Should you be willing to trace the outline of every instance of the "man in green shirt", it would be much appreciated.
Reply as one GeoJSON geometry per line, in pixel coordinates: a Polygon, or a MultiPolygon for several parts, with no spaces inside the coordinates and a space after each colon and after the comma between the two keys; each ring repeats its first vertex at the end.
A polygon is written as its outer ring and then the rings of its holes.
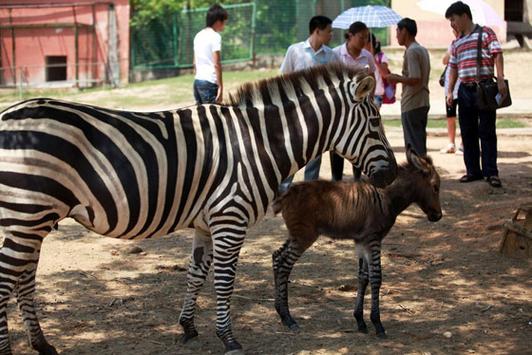
{"type": "Polygon", "coordinates": [[[426,148],[426,129],[429,109],[430,107],[428,83],[430,71],[430,60],[428,51],[416,41],[417,27],[416,22],[409,18],[403,18],[397,25],[397,30],[396,35],[399,44],[406,47],[403,64],[402,75],[394,74],[389,74],[385,79],[389,82],[402,84],[401,109],[401,117],[405,142],[405,146],[411,145],[418,154],[425,155],[427,151],[426,148]]]}

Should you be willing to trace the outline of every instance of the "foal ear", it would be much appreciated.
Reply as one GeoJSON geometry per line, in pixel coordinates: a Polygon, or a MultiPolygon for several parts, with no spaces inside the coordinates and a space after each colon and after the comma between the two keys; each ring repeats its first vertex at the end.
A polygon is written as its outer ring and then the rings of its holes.
{"type": "Polygon", "coordinates": [[[366,76],[361,79],[356,81],[354,84],[354,95],[356,100],[359,101],[363,99],[371,93],[372,93],[375,87],[376,83],[374,78],[370,76],[366,76]]]}
{"type": "Polygon", "coordinates": [[[430,169],[429,165],[427,161],[424,157],[419,156],[411,146],[412,145],[408,144],[406,153],[407,161],[418,170],[422,172],[423,174],[427,175],[430,173],[430,169]]]}

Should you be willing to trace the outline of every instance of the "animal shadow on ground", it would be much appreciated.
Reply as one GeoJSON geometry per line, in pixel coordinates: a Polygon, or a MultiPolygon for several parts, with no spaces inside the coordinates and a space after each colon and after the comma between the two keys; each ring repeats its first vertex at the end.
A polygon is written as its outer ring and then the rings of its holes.
{"type": "MultiPolygon", "coordinates": [[[[502,223],[510,218],[518,205],[530,201],[532,194],[532,166],[525,164],[503,164],[499,168],[506,172],[503,189],[493,189],[483,181],[462,185],[453,178],[442,176],[441,197],[444,218],[439,222],[431,224],[417,207],[411,207],[401,215],[383,243],[382,260],[381,318],[388,335],[388,340],[377,340],[370,324],[370,334],[358,334],[353,316],[357,269],[353,243],[346,241],[333,241],[322,237],[298,261],[291,276],[289,291],[292,314],[302,327],[299,333],[293,333],[282,326],[273,306],[273,281],[270,256],[286,239],[286,231],[282,219],[269,213],[264,220],[251,229],[241,253],[232,305],[234,331],[248,354],[286,354],[302,351],[313,353],[349,353],[370,351],[384,353],[428,351],[451,353],[475,352],[524,353],[528,349],[530,334],[529,318],[532,311],[530,296],[530,261],[505,258],[497,251],[502,232],[502,223]]],[[[215,300],[211,272],[200,294],[196,322],[200,336],[185,346],[179,344],[178,318],[186,287],[186,272],[192,241],[192,231],[182,231],[168,237],[134,243],[97,236],[72,223],[63,224],[43,245],[42,257],[44,266],[38,273],[36,300],[43,329],[49,340],[62,354],[199,354],[220,353],[223,348],[215,333],[215,300]],[[144,252],[133,254],[127,251],[133,246],[139,246],[144,252]]],[[[14,354],[32,354],[25,337],[19,314],[12,301],[8,310],[14,354]]],[[[365,318],[369,320],[369,299],[366,295],[365,318]]]]}

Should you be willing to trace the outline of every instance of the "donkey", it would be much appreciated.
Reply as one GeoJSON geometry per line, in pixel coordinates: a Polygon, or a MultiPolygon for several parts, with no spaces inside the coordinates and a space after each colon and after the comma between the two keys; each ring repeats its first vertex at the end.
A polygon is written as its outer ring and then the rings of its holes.
{"type": "Polygon", "coordinates": [[[381,282],[381,262],[380,258],[381,242],[394,224],[397,216],[412,203],[418,204],[432,222],[440,220],[442,216],[439,197],[440,179],[430,157],[418,155],[408,147],[406,154],[408,162],[398,168],[398,175],[395,181],[385,188],[378,188],[364,181],[350,182],[313,181],[293,185],[287,192],[276,199],[272,206],[275,214],[281,212],[289,232],[288,240],[272,255],[275,286],[275,307],[284,325],[293,330],[300,329],[297,323],[291,316],[288,304],[288,279],[293,266],[303,253],[307,249],[314,243],[321,234],[337,239],[352,239],[356,243],[359,262],[358,289],[354,314],[360,332],[367,333],[368,329],[363,317],[363,306],[365,291],[370,280],[372,301],[370,318],[375,328],[378,337],[385,337],[385,330],[380,320],[379,297],[381,282]]]}

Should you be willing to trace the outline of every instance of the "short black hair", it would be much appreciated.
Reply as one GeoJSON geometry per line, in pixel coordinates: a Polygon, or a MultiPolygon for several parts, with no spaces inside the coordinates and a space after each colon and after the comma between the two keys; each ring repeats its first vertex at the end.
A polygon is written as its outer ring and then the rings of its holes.
{"type": "Polygon", "coordinates": [[[457,1],[449,6],[447,10],[446,9],[445,17],[448,19],[454,15],[456,15],[460,16],[464,14],[466,14],[472,21],[472,14],[469,6],[461,1],[457,1]]]}
{"type": "Polygon", "coordinates": [[[349,28],[345,34],[345,39],[347,39],[349,38],[349,34],[351,34],[353,35],[368,29],[367,25],[365,23],[358,21],[356,21],[351,24],[349,28]]]}
{"type": "Polygon", "coordinates": [[[321,30],[324,30],[327,26],[332,24],[332,20],[325,16],[319,15],[311,18],[309,22],[309,34],[312,34],[316,29],[317,28],[321,30]]]}
{"type": "Polygon", "coordinates": [[[397,26],[401,31],[404,27],[410,35],[414,37],[417,35],[417,26],[416,21],[407,17],[406,17],[402,19],[397,23],[397,26]]]}
{"type": "Polygon", "coordinates": [[[218,20],[222,21],[222,22],[227,20],[228,18],[228,14],[226,10],[220,5],[218,4],[213,4],[208,10],[206,17],[206,26],[208,27],[212,27],[218,20]]]}

